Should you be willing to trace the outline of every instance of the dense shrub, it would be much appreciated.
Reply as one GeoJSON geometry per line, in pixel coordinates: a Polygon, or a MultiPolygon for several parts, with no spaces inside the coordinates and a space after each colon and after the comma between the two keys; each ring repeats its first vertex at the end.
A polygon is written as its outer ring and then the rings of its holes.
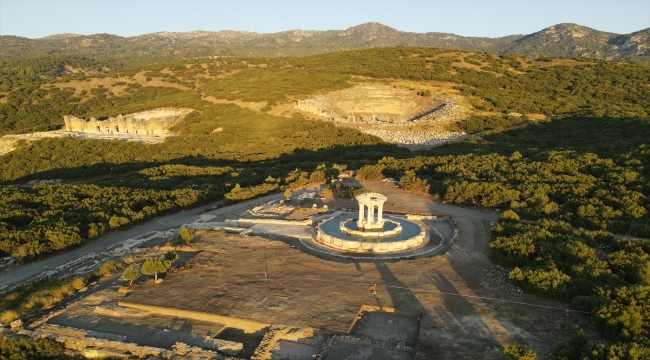
{"type": "Polygon", "coordinates": [[[10,339],[0,336],[0,359],[15,360],[34,360],[57,359],[63,358],[64,354],[64,350],[61,345],[48,339],[43,339],[35,341],[31,341],[24,339],[10,339]]]}

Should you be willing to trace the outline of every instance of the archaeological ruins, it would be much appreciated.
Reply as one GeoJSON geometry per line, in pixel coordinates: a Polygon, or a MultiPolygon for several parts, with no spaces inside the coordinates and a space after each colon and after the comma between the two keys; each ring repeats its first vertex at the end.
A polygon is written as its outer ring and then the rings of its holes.
{"type": "Polygon", "coordinates": [[[420,96],[416,90],[386,85],[369,84],[357,86],[310,99],[297,100],[294,106],[297,109],[338,122],[355,123],[391,123],[402,124],[414,121],[448,121],[453,119],[455,114],[462,109],[450,99],[441,97],[438,93],[431,96],[420,96]]]}
{"type": "Polygon", "coordinates": [[[29,141],[35,141],[45,138],[52,138],[97,139],[127,141],[133,141],[148,144],[152,144],[164,142],[165,138],[176,135],[168,129],[183,120],[184,116],[193,111],[192,109],[174,108],[160,108],[147,111],[126,115],[121,114],[104,120],[100,120],[92,117],[88,120],[69,115],[64,116],[65,128],[58,130],[23,134],[7,135],[0,137],[0,156],[13,151],[20,140],[29,141]]]}
{"type": "Polygon", "coordinates": [[[350,253],[376,254],[397,253],[414,250],[427,244],[429,240],[429,234],[419,224],[397,216],[383,217],[383,207],[388,197],[378,193],[372,192],[357,195],[356,199],[359,205],[358,219],[354,219],[347,213],[338,214],[327,219],[317,226],[314,242],[317,246],[322,246],[337,253],[345,254],[350,253]]]}
{"type": "Polygon", "coordinates": [[[158,109],[154,111],[145,112],[128,115],[124,115],[120,114],[115,117],[110,117],[105,120],[99,120],[93,117],[88,120],[77,118],[72,115],[64,115],[65,131],[74,132],[93,133],[107,135],[116,135],[125,134],[135,136],[161,135],[168,132],[167,128],[179,119],[184,112],[183,109],[158,109]]]}

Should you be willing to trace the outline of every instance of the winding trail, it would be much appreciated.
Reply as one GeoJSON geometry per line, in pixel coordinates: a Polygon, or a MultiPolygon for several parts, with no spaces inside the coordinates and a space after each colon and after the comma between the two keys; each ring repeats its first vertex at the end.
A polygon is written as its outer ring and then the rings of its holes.
{"type": "MultiPolygon", "coordinates": [[[[0,273],[0,289],[18,283],[27,281],[48,270],[94,252],[102,250],[149,232],[158,231],[162,232],[178,228],[182,225],[197,221],[200,215],[211,215],[220,217],[242,212],[252,207],[274,200],[283,199],[283,193],[276,193],[259,198],[206,212],[204,210],[214,205],[222,205],[221,201],[172,214],[155,218],[145,223],[137,225],[127,229],[109,232],[74,249],[52,255],[40,260],[11,268],[0,273]]],[[[310,191],[314,189],[306,189],[294,192],[293,196],[310,191]]]]}

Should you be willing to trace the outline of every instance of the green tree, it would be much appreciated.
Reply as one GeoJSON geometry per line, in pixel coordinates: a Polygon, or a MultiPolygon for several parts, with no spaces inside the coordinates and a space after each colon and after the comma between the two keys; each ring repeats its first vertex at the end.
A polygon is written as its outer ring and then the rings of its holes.
{"type": "Polygon", "coordinates": [[[154,275],[154,280],[157,281],[157,274],[161,272],[165,273],[168,269],[167,264],[161,258],[155,257],[154,258],[150,258],[146,260],[142,267],[142,273],[146,275],[154,275]]]}
{"type": "Polygon", "coordinates": [[[312,172],[309,178],[309,183],[316,184],[320,184],[325,183],[327,179],[325,171],[321,170],[314,170],[316,171],[312,172]]]}
{"type": "Polygon", "coordinates": [[[284,193],[285,200],[289,201],[292,195],[291,191],[288,189],[286,189],[284,193]]]}
{"type": "Polygon", "coordinates": [[[511,210],[506,210],[500,215],[499,220],[500,223],[512,224],[517,223],[520,221],[520,216],[519,218],[518,214],[511,210]]]}
{"type": "Polygon", "coordinates": [[[179,239],[183,241],[188,245],[189,245],[192,240],[194,236],[191,231],[187,228],[183,227],[185,228],[181,228],[178,235],[179,239]]]}
{"type": "Polygon", "coordinates": [[[42,339],[34,342],[24,339],[11,339],[0,336],[0,359],[22,360],[41,359],[59,359],[63,358],[63,347],[59,344],[53,341],[46,339],[42,339]]]}
{"type": "Polygon", "coordinates": [[[533,351],[528,349],[527,345],[522,345],[516,344],[518,345],[512,345],[508,346],[504,349],[504,353],[508,355],[515,360],[536,360],[536,353],[533,351]]]}
{"type": "Polygon", "coordinates": [[[163,259],[167,264],[170,267],[172,263],[178,259],[179,257],[177,253],[175,251],[171,250],[167,252],[166,252],[163,259]]]}
{"type": "Polygon", "coordinates": [[[131,266],[127,267],[122,276],[123,281],[124,280],[129,281],[129,286],[132,285],[133,281],[138,280],[141,276],[140,272],[136,266],[130,265],[131,266]]]}
{"type": "Polygon", "coordinates": [[[103,264],[101,266],[97,271],[97,275],[101,276],[109,274],[116,270],[120,267],[120,264],[112,260],[108,260],[103,264]]]}
{"type": "Polygon", "coordinates": [[[403,188],[408,191],[427,193],[429,192],[429,186],[426,180],[418,178],[414,171],[408,169],[403,176],[399,179],[399,185],[403,188]]]}
{"type": "Polygon", "coordinates": [[[381,163],[376,165],[367,165],[360,168],[357,172],[355,177],[356,179],[373,181],[376,180],[380,180],[382,175],[382,171],[387,167],[381,163]]]}
{"type": "Polygon", "coordinates": [[[590,355],[594,357],[596,343],[590,342],[582,330],[579,331],[579,332],[571,336],[569,340],[558,344],[553,347],[552,353],[553,359],[560,360],[583,359],[591,358],[590,355]]]}
{"type": "Polygon", "coordinates": [[[628,282],[633,283],[638,283],[644,281],[650,284],[650,256],[644,252],[642,247],[633,241],[621,239],[615,244],[621,249],[607,255],[607,260],[613,272],[628,282]]]}

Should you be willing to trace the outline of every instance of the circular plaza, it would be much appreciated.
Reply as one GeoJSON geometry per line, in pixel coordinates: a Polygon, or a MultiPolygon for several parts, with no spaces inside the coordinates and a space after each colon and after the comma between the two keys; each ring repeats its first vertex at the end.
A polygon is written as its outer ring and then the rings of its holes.
{"type": "Polygon", "coordinates": [[[317,226],[314,241],[320,245],[333,250],[348,253],[376,253],[380,254],[406,251],[416,249],[427,244],[429,237],[426,231],[417,223],[395,216],[383,216],[383,205],[387,198],[380,193],[365,193],[355,197],[359,205],[358,217],[354,218],[349,214],[339,214],[323,221],[317,226]]]}

